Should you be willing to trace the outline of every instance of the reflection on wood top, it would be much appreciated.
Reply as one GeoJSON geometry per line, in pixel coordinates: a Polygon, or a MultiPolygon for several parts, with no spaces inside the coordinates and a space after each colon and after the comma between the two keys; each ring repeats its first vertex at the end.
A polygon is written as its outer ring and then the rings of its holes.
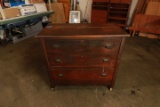
{"type": "Polygon", "coordinates": [[[84,38],[91,37],[96,38],[101,37],[99,38],[104,37],[129,37],[129,34],[125,32],[125,30],[121,28],[114,24],[50,24],[46,26],[36,37],[45,37],[62,38],[66,38],[66,37],[68,38],[72,37],[79,38],[84,38]]]}

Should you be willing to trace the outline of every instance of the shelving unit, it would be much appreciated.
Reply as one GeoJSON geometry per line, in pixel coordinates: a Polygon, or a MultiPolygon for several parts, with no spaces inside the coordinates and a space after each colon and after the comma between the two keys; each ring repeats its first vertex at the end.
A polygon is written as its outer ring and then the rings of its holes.
{"type": "Polygon", "coordinates": [[[122,27],[125,28],[127,23],[128,17],[128,13],[130,8],[130,4],[131,0],[110,0],[110,6],[108,12],[108,22],[117,23],[117,25],[122,27]]]}
{"type": "Polygon", "coordinates": [[[111,23],[115,23],[119,26],[123,27],[124,29],[126,26],[126,25],[128,18],[128,14],[130,9],[130,5],[132,0],[93,0],[92,9],[92,13],[91,22],[94,23],[106,23],[110,22],[111,23]]]}
{"type": "Polygon", "coordinates": [[[107,22],[107,18],[109,5],[109,0],[93,0],[92,9],[92,18],[91,16],[92,23],[106,23],[107,22]]]}

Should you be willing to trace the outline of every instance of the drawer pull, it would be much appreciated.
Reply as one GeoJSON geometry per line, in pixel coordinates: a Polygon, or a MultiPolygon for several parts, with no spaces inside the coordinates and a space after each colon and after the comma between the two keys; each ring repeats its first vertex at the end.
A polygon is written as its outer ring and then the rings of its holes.
{"type": "Polygon", "coordinates": [[[110,43],[106,44],[105,43],[105,48],[110,49],[112,49],[114,46],[114,44],[110,43]]]}
{"type": "Polygon", "coordinates": [[[55,44],[51,46],[54,48],[59,48],[61,46],[57,44],[55,44]]]}
{"type": "Polygon", "coordinates": [[[106,73],[102,73],[101,76],[107,76],[107,74],[106,73]]]}
{"type": "Polygon", "coordinates": [[[82,58],[85,56],[81,55],[81,59],[82,58]]]}
{"type": "Polygon", "coordinates": [[[110,60],[108,58],[104,58],[103,61],[104,62],[108,62],[110,60]]]}
{"type": "Polygon", "coordinates": [[[59,77],[63,77],[64,75],[65,74],[60,74],[62,73],[58,74],[59,77]]]}
{"type": "Polygon", "coordinates": [[[47,28],[51,28],[53,27],[49,25],[48,27],[47,25],[47,28]]]}
{"type": "Polygon", "coordinates": [[[102,70],[101,76],[107,76],[107,75],[104,70],[104,66],[102,70]]]}
{"type": "Polygon", "coordinates": [[[61,59],[56,59],[56,62],[61,62],[61,59]]]}

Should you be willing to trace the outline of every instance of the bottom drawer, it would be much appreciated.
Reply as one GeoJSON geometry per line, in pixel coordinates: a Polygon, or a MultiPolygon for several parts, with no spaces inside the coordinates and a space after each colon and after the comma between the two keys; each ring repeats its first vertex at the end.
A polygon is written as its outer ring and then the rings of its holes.
{"type": "Polygon", "coordinates": [[[109,70],[105,68],[52,68],[51,71],[51,76],[54,84],[57,85],[110,85],[110,84],[112,80],[114,70],[113,72],[113,70],[109,70]]]}

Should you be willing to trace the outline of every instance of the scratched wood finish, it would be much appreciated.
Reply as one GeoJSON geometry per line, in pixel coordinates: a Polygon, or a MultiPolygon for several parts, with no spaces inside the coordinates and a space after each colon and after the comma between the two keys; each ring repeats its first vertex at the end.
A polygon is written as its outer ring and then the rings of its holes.
{"type": "Polygon", "coordinates": [[[78,85],[76,84],[81,85],[105,85],[103,84],[110,85],[111,83],[111,82],[113,75],[114,70],[100,67],[99,68],[97,67],[87,68],[89,67],[83,68],[84,67],[79,68],[81,67],[72,68],[74,67],[70,68],[63,67],[61,68],[51,68],[51,74],[52,78],[56,81],[53,81],[55,85],[78,85]]]}
{"type": "Polygon", "coordinates": [[[70,40],[78,38],[78,40],[81,39],[94,39],[95,37],[96,41],[99,37],[102,41],[102,37],[104,40],[104,38],[109,37],[121,37],[123,35],[124,37],[128,37],[128,35],[125,31],[118,27],[114,26],[114,24],[110,24],[110,23],[108,24],[50,24],[47,26],[40,32],[38,37],[42,37],[49,38],[47,37],[51,38],[50,37],[56,40],[58,39],[63,40],[70,39],[70,40]]]}
{"type": "Polygon", "coordinates": [[[53,55],[47,55],[49,63],[52,66],[71,66],[75,67],[80,66],[103,66],[114,67],[116,60],[116,56],[118,55],[102,55],[86,54],[82,54],[68,55],[70,54],[66,55],[57,55],[51,54],[53,55]]]}
{"type": "Polygon", "coordinates": [[[46,43],[45,41],[46,49],[48,54],[63,54],[62,51],[62,50],[66,52],[65,53],[71,54],[84,53],[88,53],[88,52],[96,54],[97,52],[99,55],[99,52],[104,53],[117,53],[121,42],[121,38],[117,38],[119,39],[115,39],[99,40],[100,41],[94,40],[67,40],[69,41],[63,40],[46,39],[45,38],[46,43]]]}
{"type": "Polygon", "coordinates": [[[124,43],[126,37],[130,37],[129,36],[125,31],[113,24],[53,24],[55,25],[49,24],[51,25],[46,26],[46,28],[42,30],[38,36],[35,36],[40,39],[44,52],[47,64],[48,64],[48,72],[51,82],[51,86],[52,88],[58,85],[105,85],[111,87],[109,88],[113,88],[115,82],[117,70],[118,70],[119,60],[121,53],[122,47],[124,43]]]}

